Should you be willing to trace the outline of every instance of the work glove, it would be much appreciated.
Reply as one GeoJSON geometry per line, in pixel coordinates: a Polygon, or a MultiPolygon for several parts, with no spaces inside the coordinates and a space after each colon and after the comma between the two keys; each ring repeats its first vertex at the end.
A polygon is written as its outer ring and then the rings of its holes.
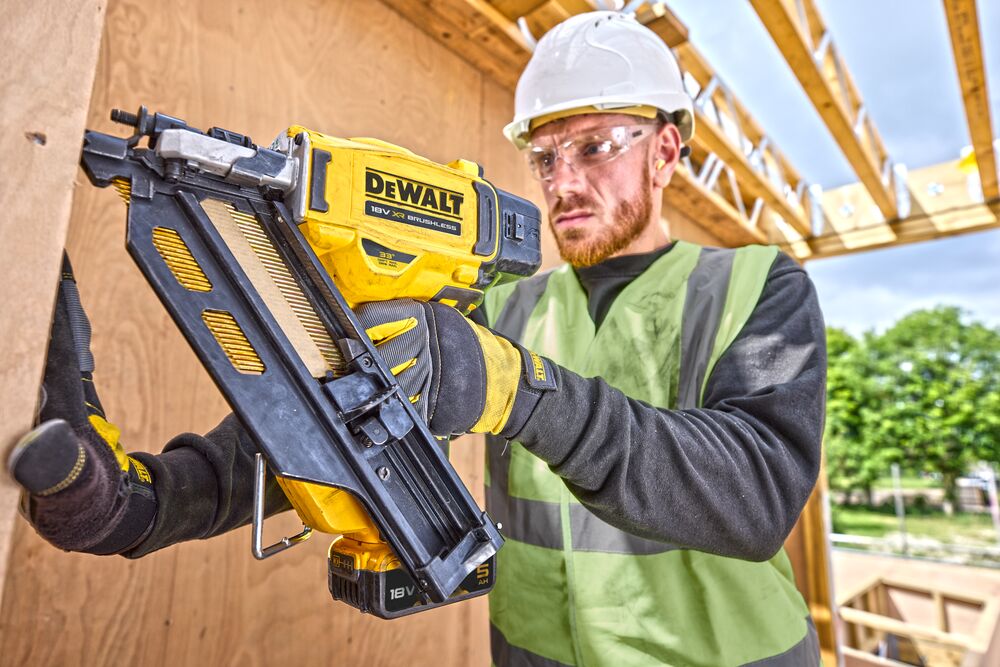
{"type": "Polygon", "coordinates": [[[46,363],[39,424],[16,444],[8,460],[10,474],[22,486],[21,511],[42,537],[61,549],[101,554],[118,553],[138,543],[152,525],[156,507],[150,474],[142,463],[128,456],[119,441],[120,430],[107,420],[93,382],[94,361],[90,349],[90,323],[82,307],[68,257],[64,255],[63,264],[46,363]]]}
{"type": "Polygon", "coordinates": [[[356,310],[359,319],[406,394],[435,435],[444,436],[473,432],[489,433],[511,438],[521,430],[544,392],[556,388],[551,362],[466,318],[454,308],[438,303],[428,303],[409,300],[364,303],[356,310]]]}

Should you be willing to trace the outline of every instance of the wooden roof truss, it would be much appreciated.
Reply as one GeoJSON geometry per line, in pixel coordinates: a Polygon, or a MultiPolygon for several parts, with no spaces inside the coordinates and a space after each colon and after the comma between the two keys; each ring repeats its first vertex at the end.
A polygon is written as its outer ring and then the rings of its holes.
{"type": "MultiPolygon", "coordinates": [[[[685,86],[695,102],[696,130],[689,156],[683,160],[664,200],[729,245],[776,242],[800,261],[984,229],[997,225],[996,164],[994,155],[974,0],[945,0],[956,55],[985,203],[964,198],[963,174],[957,161],[911,174],[892,161],[845,64],[813,0],[749,0],[859,178],[859,184],[828,191],[807,183],[688,39],[687,29],[662,2],[629,2],[626,7],[673,50],[685,74],[685,86]]],[[[569,16],[615,4],[598,0],[386,0],[388,4],[443,44],[512,91],[530,56],[536,39],[569,16]]]]}
{"type": "Polygon", "coordinates": [[[832,34],[825,25],[813,0],[750,0],[753,7],[857,175],[887,220],[905,217],[906,213],[899,200],[905,197],[905,181],[897,181],[893,165],[848,69],[838,52],[832,34]]]}

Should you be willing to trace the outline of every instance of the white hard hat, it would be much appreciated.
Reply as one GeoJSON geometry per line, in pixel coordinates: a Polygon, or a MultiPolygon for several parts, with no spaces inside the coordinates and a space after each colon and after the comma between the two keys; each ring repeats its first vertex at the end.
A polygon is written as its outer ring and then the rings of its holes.
{"type": "Polygon", "coordinates": [[[550,120],[571,115],[598,112],[626,112],[631,108],[654,108],[677,125],[684,143],[694,135],[693,103],[684,88],[680,69],[671,51],[659,37],[628,14],[611,11],[596,11],[573,16],[550,30],[537,44],[533,55],[518,82],[515,95],[515,118],[504,129],[505,136],[518,148],[526,146],[533,122],[550,115],[550,120]]]}

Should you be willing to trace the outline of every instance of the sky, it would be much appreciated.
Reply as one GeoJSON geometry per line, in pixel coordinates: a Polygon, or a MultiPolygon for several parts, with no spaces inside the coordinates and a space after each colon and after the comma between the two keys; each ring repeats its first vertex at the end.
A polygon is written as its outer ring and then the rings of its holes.
{"type": "MultiPolygon", "coordinates": [[[[911,170],[958,158],[970,141],[942,2],[938,0],[815,0],[891,157],[911,170]]],[[[869,329],[883,330],[914,309],[954,304],[968,311],[968,318],[1000,328],[1000,229],[979,233],[808,262],[806,266],[816,286],[827,323],[856,334],[869,329]]],[[[667,5],[687,25],[691,42],[808,182],[830,189],[858,180],[747,0],[668,0],[667,5]]],[[[1000,1],[980,0],[978,8],[994,134],[1000,129],[1000,1]]]]}

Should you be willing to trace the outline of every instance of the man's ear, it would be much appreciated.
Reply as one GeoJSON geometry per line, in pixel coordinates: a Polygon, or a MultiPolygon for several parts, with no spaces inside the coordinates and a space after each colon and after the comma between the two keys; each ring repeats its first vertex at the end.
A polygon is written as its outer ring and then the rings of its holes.
{"type": "Polygon", "coordinates": [[[665,122],[653,139],[654,145],[652,160],[652,167],[653,183],[655,187],[664,188],[668,185],[679,160],[682,146],[680,133],[675,124],[665,122]]]}

